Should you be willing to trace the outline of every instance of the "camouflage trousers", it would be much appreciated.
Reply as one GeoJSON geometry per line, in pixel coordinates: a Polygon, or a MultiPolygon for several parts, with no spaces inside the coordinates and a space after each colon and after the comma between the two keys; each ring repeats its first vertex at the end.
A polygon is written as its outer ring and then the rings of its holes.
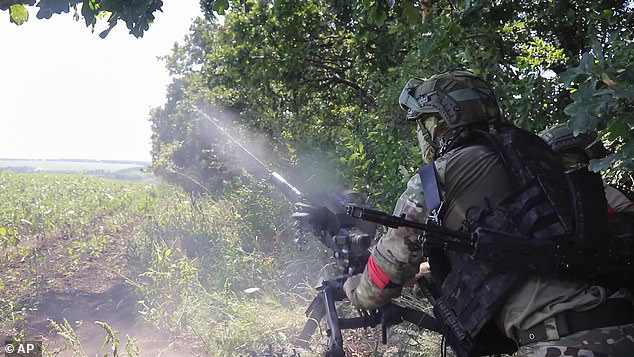
{"type": "Polygon", "coordinates": [[[583,331],[567,336],[561,338],[555,341],[548,341],[532,343],[521,347],[515,355],[517,357],[634,357],[634,324],[627,324],[629,325],[615,326],[583,331]]]}

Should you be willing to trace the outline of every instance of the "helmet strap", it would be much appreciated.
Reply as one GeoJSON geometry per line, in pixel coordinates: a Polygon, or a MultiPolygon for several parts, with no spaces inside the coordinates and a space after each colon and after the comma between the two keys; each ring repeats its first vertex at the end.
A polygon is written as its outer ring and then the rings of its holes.
{"type": "Polygon", "coordinates": [[[438,151],[440,147],[436,142],[434,142],[430,134],[427,130],[422,130],[422,135],[424,139],[430,146],[433,150],[433,151],[435,155],[438,151]]]}
{"type": "Polygon", "coordinates": [[[481,130],[477,125],[472,127],[460,127],[453,130],[445,134],[439,141],[440,147],[438,153],[439,156],[444,154],[449,151],[466,144],[474,139],[473,132],[481,130]]]}
{"type": "Polygon", "coordinates": [[[437,156],[441,156],[452,149],[458,146],[458,144],[463,140],[457,140],[465,130],[464,128],[459,128],[450,131],[440,138],[439,137],[438,145],[437,156]]]}

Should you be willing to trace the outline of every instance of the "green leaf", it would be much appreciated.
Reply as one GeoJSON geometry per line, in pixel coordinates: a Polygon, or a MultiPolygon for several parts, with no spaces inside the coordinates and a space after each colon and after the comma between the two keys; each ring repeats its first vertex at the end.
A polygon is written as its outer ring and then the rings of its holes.
{"type": "Polygon", "coordinates": [[[564,84],[564,86],[569,87],[571,86],[571,84],[580,73],[580,72],[575,69],[577,68],[569,68],[569,69],[559,75],[559,78],[560,82],[564,84]]]}
{"type": "MultiPolygon", "coordinates": [[[[36,6],[40,8],[36,15],[37,19],[48,19],[54,14],[68,13],[70,10],[70,4],[68,0],[40,0],[36,6]]],[[[77,3],[73,1],[72,3],[77,3]]]]}
{"type": "Polygon", "coordinates": [[[28,21],[29,15],[29,14],[24,5],[20,4],[16,4],[9,7],[10,15],[10,21],[18,25],[22,25],[24,22],[28,21]]]}
{"type": "Polygon", "coordinates": [[[614,96],[617,98],[621,99],[634,98],[634,89],[614,89],[613,92],[614,96]]]}
{"type": "Polygon", "coordinates": [[[398,168],[398,170],[401,176],[401,178],[400,182],[405,183],[407,183],[409,180],[411,175],[405,166],[401,165],[399,165],[398,168]]]}
{"type": "Polygon", "coordinates": [[[590,171],[598,172],[606,170],[614,164],[616,160],[616,155],[611,155],[601,159],[595,159],[591,160],[588,167],[590,171]]]}
{"type": "Polygon", "coordinates": [[[229,8],[229,1],[227,0],[216,0],[215,2],[214,0],[213,9],[214,11],[221,15],[224,15],[226,10],[229,8]]]}
{"type": "Polygon", "coordinates": [[[93,30],[96,23],[96,17],[98,14],[98,7],[94,0],[84,0],[83,4],[81,8],[81,14],[84,18],[84,21],[87,27],[93,26],[93,30]]]}
{"type": "Polygon", "coordinates": [[[572,111],[571,117],[569,124],[575,133],[579,133],[584,132],[589,128],[593,129],[597,127],[601,121],[599,117],[593,114],[588,113],[592,111],[588,108],[594,107],[592,106],[578,106],[577,109],[572,111]]]}
{"type": "Polygon", "coordinates": [[[414,24],[421,21],[420,15],[420,11],[415,7],[414,6],[412,2],[407,1],[402,3],[403,8],[402,12],[406,19],[409,24],[414,24]]]}
{"type": "Polygon", "coordinates": [[[581,72],[584,73],[588,73],[592,72],[595,64],[595,59],[593,55],[589,53],[583,53],[582,58],[578,67],[581,72]]]}
{"type": "Polygon", "coordinates": [[[570,86],[572,81],[574,81],[578,75],[582,75],[583,74],[587,75],[591,73],[594,66],[594,61],[595,59],[593,55],[589,53],[583,53],[582,57],[578,66],[570,68],[561,74],[560,75],[560,81],[566,86],[570,86]]]}
{"type": "Polygon", "coordinates": [[[103,39],[103,38],[107,37],[107,36],[112,29],[113,29],[116,24],[116,20],[115,18],[114,22],[109,21],[109,27],[101,32],[100,31],[99,37],[103,39]]]}

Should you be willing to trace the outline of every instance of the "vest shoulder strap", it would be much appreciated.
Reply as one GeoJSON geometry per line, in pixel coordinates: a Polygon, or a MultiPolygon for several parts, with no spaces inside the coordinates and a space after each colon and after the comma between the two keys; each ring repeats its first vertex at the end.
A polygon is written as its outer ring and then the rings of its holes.
{"type": "Polygon", "coordinates": [[[423,188],[423,192],[428,214],[429,217],[433,219],[438,223],[440,222],[440,216],[443,204],[441,192],[437,177],[437,172],[434,163],[430,163],[421,167],[419,170],[419,174],[423,188]]]}

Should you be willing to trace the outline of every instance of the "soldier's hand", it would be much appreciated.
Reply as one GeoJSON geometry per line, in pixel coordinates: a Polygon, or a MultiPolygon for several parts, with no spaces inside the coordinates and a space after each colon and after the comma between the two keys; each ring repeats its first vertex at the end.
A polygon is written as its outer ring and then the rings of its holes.
{"type": "Polygon", "coordinates": [[[402,285],[405,287],[411,287],[415,285],[419,279],[429,274],[430,274],[430,266],[428,262],[422,262],[419,267],[419,271],[414,277],[407,281],[402,285]]]}
{"type": "Polygon", "coordinates": [[[363,273],[347,278],[343,285],[343,288],[346,295],[351,304],[360,309],[371,310],[377,309],[390,303],[391,299],[400,295],[402,289],[401,285],[395,288],[388,288],[380,289],[369,277],[367,268],[363,273]]]}
{"type": "Polygon", "coordinates": [[[347,278],[343,286],[345,292],[348,299],[353,306],[361,307],[361,306],[355,293],[358,286],[361,280],[362,274],[358,274],[347,278]]]}

